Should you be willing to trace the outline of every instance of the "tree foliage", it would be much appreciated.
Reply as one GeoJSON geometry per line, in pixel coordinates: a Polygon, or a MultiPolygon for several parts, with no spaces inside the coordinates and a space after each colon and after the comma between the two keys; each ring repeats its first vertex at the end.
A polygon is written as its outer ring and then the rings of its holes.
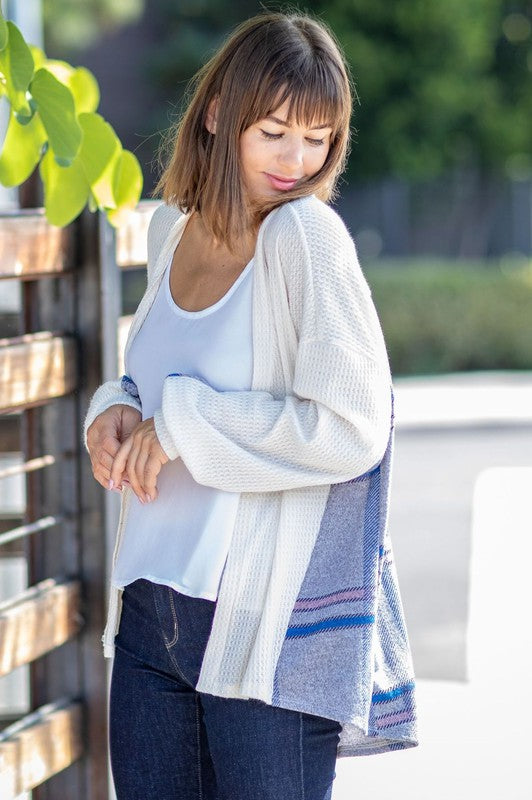
{"type": "MultiPolygon", "coordinates": [[[[392,175],[410,179],[434,177],[450,168],[474,167],[481,171],[508,171],[520,177],[529,174],[532,162],[532,0],[396,0],[307,0],[288,4],[271,0],[181,0],[143,0],[156,45],[148,45],[139,55],[154,86],[164,99],[147,135],[168,128],[168,100],[178,110],[188,78],[210,57],[236,23],[263,10],[298,10],[316,15],[331,27],[347,55],[357,93],[353,118],[353,146],[348,173],[360,180],[392,175]]],[[[108,16],[121,6],[112,0],[44,0],[49,30],[60,8],[71,13],[86,14],[86,8],[99,8],[98,25],[110,24],[108,16]]],[[[142,0],[127,0],[122,8],[137,9],[142,0]]]]}
{"type": "Polygon", "coordinates": [[[531,153],[532,53],[530,35],[532,3],[501,0],[447,0],[443,3],[407,0],[391,4],[385,0],[329,0],[315,4],[316,8],[338,34],[352,68],[359,95],[354,121],[356,133],[352,162],[353,171],[361,177],[392,173],[407,178],[432,177],[450,166],[476,166],[482,170],[505,168],[511,155],[531,153]]]}
{"type": "Polygon", "coordinates": [[[144,0],[43,0],[43,12],[46,30],[46,38],[50,51],[60,51],[66,53],[92,45],[101,35],[103,31],[109,31],[139,19],[144,9],[144,0]]]}

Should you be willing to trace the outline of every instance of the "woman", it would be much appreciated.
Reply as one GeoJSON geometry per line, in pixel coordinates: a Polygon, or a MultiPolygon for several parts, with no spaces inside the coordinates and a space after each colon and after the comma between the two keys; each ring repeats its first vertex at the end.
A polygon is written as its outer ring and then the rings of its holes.
{"type": "Polygon", "coordinates": [[[104,487],[122,490],[122,509],[114,556],[109,615],[104,637],[104,654],[114,659],[110,703],[111,761],[118,798],[260,800],[331,798],[336,756],[360,755],[416,746],[413,668],[386,523],[393,430],[391,378],[381,330],[350,234],[328,204],[348,150],[351,97],[347,68],[332,35],[321,22],[299,14],[267,13],[244,22],[196,76],[190,102],[176,130],[171,159],[157,187],[165,201],[153,214],[148,234],[148,286],[131,327],[125,353],[126,377],[100,386],[91,402],[84,429],[95,477],[104,487]]]}

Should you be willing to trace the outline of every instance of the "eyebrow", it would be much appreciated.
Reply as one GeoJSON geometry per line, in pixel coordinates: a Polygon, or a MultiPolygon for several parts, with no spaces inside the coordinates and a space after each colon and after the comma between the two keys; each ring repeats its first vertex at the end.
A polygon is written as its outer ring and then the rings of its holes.
{"type": "MultiPolygon", "coordinates": [[[[275,115],[270,115],[265,118],[272,121],[273,121],[282,126],[290,128],[291,127],[287,121],[274,116],[275,115]]],[[[318,125],[308,129],[311,130],[319,130],[333,127],[325,122],[324,124],[318,125]]]]}

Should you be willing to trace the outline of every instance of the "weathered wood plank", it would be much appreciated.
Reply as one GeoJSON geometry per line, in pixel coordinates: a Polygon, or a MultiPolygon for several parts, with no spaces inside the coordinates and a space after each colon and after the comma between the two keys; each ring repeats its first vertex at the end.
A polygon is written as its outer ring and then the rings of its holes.
{"type": "Polygon", "coordinates": [[[13,800],[21,793],[32,789],[67,767],[80,757],[83,751],[82,720],[82,703],[73,701],[61,705],[57,703],[42,707],[0,733],[0,795],[3,800],[13,800]]]}
{"type": "Polygon", "coordinates": [[[72,638],[81,629],[82,617],[80,611],[81,586],[78,580],[59,582],[53,579],[47,579],[26,590],[14,598],[0,604],[0,676],[6,675],[18,666],[28,663],[72,638]]]}
{"type": "Polygon", "coordinates": [[[70,268],[72,248],[72,229],[53,226],[48,223],[43,213],[36,213],[34,209],[30,213],[18,210],[14,214],[4,213],[0,215],[0,278],[16,278],[26,279],[64,272],[70,268]]]}
{"type": "Polygon", "coordinates": [[[0,534],[0,546],[28,537],[32,535],[57,526],[64,520],[61,516],[56,516],[48,515],[47,517],[43,517],[31,523],[28,523],[5,531],[0,534]]]}
{"type": "Polygon", "coordinates": [[[123,268],[140,266],[146,264],[147,258],[147,229],[153,213],[162,202],[158,200],[152,201],[143,201],[129,216],[127,223],[116,229],[116,262],[118,266],[123,268]]]}
{"type": "Polygon", "coordinates": [[[0,480],[9,477],[16,476],[42,469],[55,463],[56,459],[50,455],[47,455],[32,459],[24,463],[1,469],[0,467],[0,480]]]}
{"type": "Polygon", "coordinates": [[[61,396],[73,391],[76,385],[77,369],[76,347],[73,337],[52,335],[49,331],[18,337],[14,339],[0,340],[0,412],[10,411],[61,396]]]}

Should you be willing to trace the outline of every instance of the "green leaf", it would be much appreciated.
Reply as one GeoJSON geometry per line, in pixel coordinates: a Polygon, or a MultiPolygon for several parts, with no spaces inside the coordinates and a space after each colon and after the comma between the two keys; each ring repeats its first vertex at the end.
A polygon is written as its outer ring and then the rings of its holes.
{"type": "Polygon", "coordinates": [[[87,112],[94,112],[98,107],[100,100],[100,93],[97,81],[93,74],[86,67],[79,67],[72,73],[70,87],[75,99],[76,107],[78,113],[87,112]]]}
{"type": "Polygon", "coordinates": [[[50,148],[43,157],[39,168],[44,187],[44,201],[46,217],[50,223],[59,226],[65,226],[79,215],[85,206],[89,195],[89,187],[84,171],[78,158],[71,166],[62,167],[57,164],[50,148]]]}
{"type": "Polygon", "coordinates": [[[6,24],[8,32],[8,41],[6,46],[0,50],[0,71],[5,79],[5,90],[14,111],[31,117],[31,111],[28,105],[26,95],[34,70],[34,64],[31,52],[17,26],[9,20],[6,24]]]}
{"type": "Polygon", "coordinates": [[[96,110],[99,104],[100,96],[98,84],[93,74],[87,69],[83,67],[75,68],[70,65],[66,62],[58,60],[47,60],[45,66],[59,81],[69,88],[72,93],[75,103],[76,113],[92,112],[96,110]]]}
{"type": "Polygon", "coordinates": [[[107,217],[110,223],[116,227],[120,225],[125,221],[129,211],[135,208],[140,198],[143,184],[143,177],[141,168],[137,158],[130,151],[124,150],[116,165],[114,180],[114,195],[116,200],[117,210],[107,210],[107,217]]]}
{"type": "Polygon", "coordinates": [[[47,59],[45,52],[40,48],[32,44],[28,44],[31,53],[33,58],[35,71],[44,66],[47,59]]]}
{"type": "Polygon", "coordinates": [[[8,30],[6,22],[0,8],[0,51],[4,49],[7,45],[8,41],[8,30]]]}
{"type": "Polygon", "coordinates": [[[47,132],[52,150],[58,165],[66,167],[70,166],[79,151],[83,134],[76,118],[74,100],[70,89],[61,82],[45,68],[40,68],[35,74],[30,89],[35,100],[45,128],[47,132]]]}
{"type": "Polygon", "coordinates": [[[90,209],[116,209],[114,191],[116,168],[121,159],[122,146],[111,126],[97,113],[84,113],[79,116],[79,121],[83,134],[82,142],[78,155],[69,167],[58,166],[50,149],[41,162],[40,172],[45,188],[45,209],[48,220],[54,225],[66,225],[78,215],[88,200],[90,209]]]}
{"type": "Polygon", "coordinates": [[[99,207],[104,208],[116,208],[116,201],[114,195],[114,176],[116,165],[122,153],[122,146],[111,125],[106,122],[98,113],[81,113],[78,118],[83,132],[83,140],[79,157],[91,190],[99,207]]]}
{"type": "Polygon", "coordinates": [[[35,115],[28,124],[21,126],[11,108],[9,123],[0,158],[0,184],[9,187],[18,186],[31,175],[41,156],[42,147],[47,137],[39,115],[35,115]]]}

